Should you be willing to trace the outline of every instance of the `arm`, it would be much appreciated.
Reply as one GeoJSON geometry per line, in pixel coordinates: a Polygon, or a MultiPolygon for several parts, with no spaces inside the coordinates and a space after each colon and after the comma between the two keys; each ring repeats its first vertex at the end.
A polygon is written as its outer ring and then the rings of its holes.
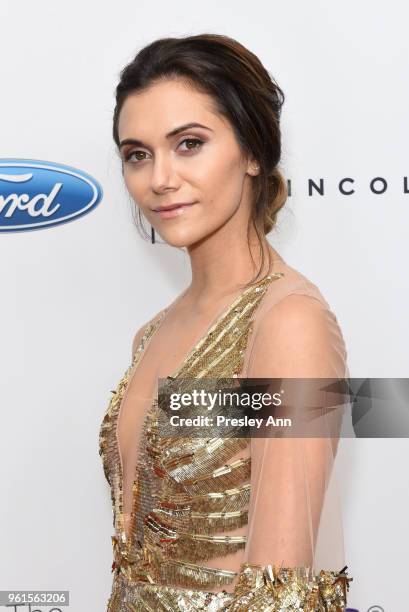
{"type": "MultiPolygon", "coordinates": [[[[314,392],[310,395],[293,396],[291,406],[295,419],[303,423],[303,437],[295,437],[290,428],[265,433],[268,437],[252,437],[251,442],[251,495],[249,511],[248,538],[245,555],[235,592],[235,600],[229,609],[236,612],[250,609],[255,612],[299,609],[308,612],[319,610],[338,612],[345,609],[348,580],[345,573],[327,569],[315,575],[317,537],[323,508],[334,501],[327,489],[330,480],[342,413],[331,405],[328,411],[327,396],[314,392]]],[[[282,378],[283,398],[295,387],[288,379],[343,378],[345,374],[346,354],[342,336],[334,316],[321,302],[307,295],[292,294],[286,297],[266,313],[260,324],[247,374],[248,378],[282,378]]],[[[327,532],[332,537],[325,542],[327,557],[335,569],[343,567],[342,542],[338,531],[332,532],[327,526],[327,532]]],[[[339,527],[331,505],[332,527],[339,527]]]]}

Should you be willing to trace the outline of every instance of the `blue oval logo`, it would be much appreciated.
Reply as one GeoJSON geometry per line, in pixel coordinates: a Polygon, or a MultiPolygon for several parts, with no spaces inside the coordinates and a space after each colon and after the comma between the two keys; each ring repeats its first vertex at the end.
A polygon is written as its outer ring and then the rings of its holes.
{"type": "Polygon", "coordinates": [[[99,183],[89,175],[81,170],[61,164],[37,160],[13,159],[0,159],[0,231],[22,231],[54,226],[58,224],[71,221],[90,212],[95,208],[102,198],[103,192],[99,183]]]}

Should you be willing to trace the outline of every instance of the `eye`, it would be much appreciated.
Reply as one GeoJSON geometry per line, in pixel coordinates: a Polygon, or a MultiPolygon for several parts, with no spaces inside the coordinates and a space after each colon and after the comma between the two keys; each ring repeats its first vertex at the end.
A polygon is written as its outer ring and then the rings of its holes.
{"type": "MultiPolygon", "coordinates": [[[[194,147],[188,146],[182,151],[186,152],[193,151],[200,148],[203,143],[204,145],[204,140],[197,138],[186,138],[180,142],[179,146],[185,143],[189,144],[193,143],[194,147]]],[[[138,164],[146,159],[146,157],[141,157],[131,160],[132,156],[137,155],[135,156],[142,155],[147,155],[146,151],[140,150],[136,150],[134,149],[125,154],[124,159],[126,162],[131,161],[135,164],[138,164]]]]}
{"type": "Polygon", "coordinates": [[[186,138],[182,141],[181,141],[180,145],[184,143],[194,143],[195,146],[191,147],[189,147],[185,150],[193,151],[191,150],[199,149],[203,143],[204,141],[198,138],[186,138]]]}
{"type": "MultiPolygon", "coordinates": [[[[134,150],[125,154],[124,159],[126,162],[131,160],[131,158],[134,154],[135,155],[141,154],[146,155],[145,151],[138,150],[134,150]]],[[[143,161],[145,158],[140,159],[140,158],[135,162],[132,163],[139,163],[139,161],[143,161]]]]}

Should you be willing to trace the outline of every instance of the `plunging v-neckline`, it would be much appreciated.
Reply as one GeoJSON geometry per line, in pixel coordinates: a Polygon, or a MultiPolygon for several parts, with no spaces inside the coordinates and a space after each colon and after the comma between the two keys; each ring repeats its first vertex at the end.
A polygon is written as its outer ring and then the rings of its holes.
{"type": "MultiPolygon", "coordinates": [[[[118,428],[124,403],[134,375],[144,356],[153,338],[160,328],[164,320],[166,315],[182,298],[186,292],[185,290],[170,306],[164,308],[158,319],[153,324],[154,328],[149,337],[147,342],[143,345],[145,333],[142,337],[135,351],[125,387],[122,393],[116,418],[115,429],[116,451],[119,457],[120,469],[118,484],[118,491],[120,498],[120,506],[122,509],[122,527],[121,539],[126,545],[130,545],[132,540],[131,535],[135,518],[134,513],[134,496],[132,499],[131,510],[129,514],[129,534],[126,532],[123,509],[123,492],[124,475],[123,462],[118,435],[118,428]]],[[[205,331],[194,344],[183,359],[179,366],[166,377],[175,379],[191,357],[206,341],[210,334],[229,314],[246,295],[268,280],[269,282],[275,278],[279,278],[283,273],[278,273],[271,273],[265,276],[259,281],[241,292],[228,306],[223,308],[219,314],[214,317],[212,321],[205,331]]],[[[135,478],[138,462],[135,463],[134,470],[133,484],[135,482],[135,478]]],[[[147,416],[148,415],[144,415],[144,422],[147,416]]]]}
{"type": "MultiPolygon", "coordinates": [[[[175,379],[188,361],[194,352],[205,342],[209,335],[241,300],[250,292],[267,280],[271,280],[278,275],[281,276],[281,273],[271,273],[241,292],[227,307],[225,307],[214,317],[204,333],[202,333],[185,356],[180,364],[166,377],[175,379]]],[[[148,341],[140,352],[139,350],[144,339],[141,340],[135,352],[131,367],[132,368],[128,379],[128,387],[135,371],[140,364],[153,338],[160,328],[167,313],[176,306],[186,293],[185,291],[170,305],[164,309],[159,317],[154,324],[154,330],[151,334],[148,341]],[[138,350],[140,353],[138,356],[138,350]]],[[[122,400],[121,402],[120,411],[122,407],[122,400]]]]}

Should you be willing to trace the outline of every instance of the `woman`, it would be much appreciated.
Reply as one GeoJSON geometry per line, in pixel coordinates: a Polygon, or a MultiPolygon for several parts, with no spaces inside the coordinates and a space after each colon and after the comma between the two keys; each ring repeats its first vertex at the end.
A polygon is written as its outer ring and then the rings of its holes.
{"type": "Polygon", "coordinates": [[[139,329],[133,340],[132,361],[111,399],[101,427],[100,448],[107,480],[111,487],[114,517],[114,580],[108,610],[115,612],[125,610],[345,610],[348,583],[330,476],[340,422],[335,410],[320,412],[308,434],[297,439],[287,432],[248,439],[241,437],[168,437],[164,424],[165,413],[158,401],[158,379],[245,378],[343,378],[346,374],[346,351],[337,320],[316,286],[284,261],[266,240],[287,197],[286,184],[278,168],[281,152],[280,113],[284,95],[255,55],[236,41],[221,35],[205,34],[191,37],[160,39],[145,47],[122,72],[116,93],[113,134],[121,158],[125,184],[142,215],[166,244],[187,249],[192,267],[192,283],[176,300],[139,329]]]}

